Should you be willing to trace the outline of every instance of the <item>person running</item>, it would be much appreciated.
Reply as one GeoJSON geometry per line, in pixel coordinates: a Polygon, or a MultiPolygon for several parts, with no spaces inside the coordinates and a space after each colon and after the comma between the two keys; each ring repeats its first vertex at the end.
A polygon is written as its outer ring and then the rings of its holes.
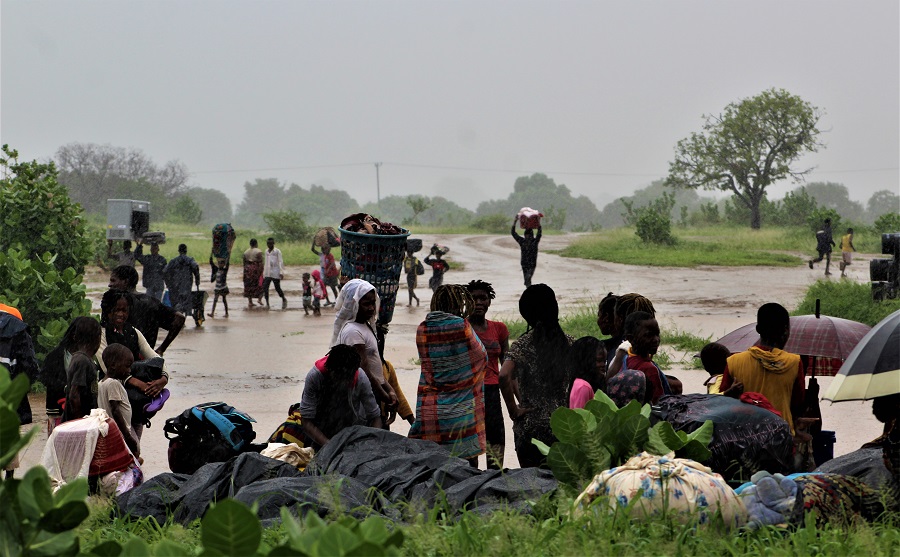
{"type": "Polygon", "coordinates": [[[524,279],[524,283],[526,287],[531,286],[531,281],[537,265],[538,246],[542,236],[542,227],[539,225],[537,229],[537,235],[535,236],[533,229],[527,228],[524,233],[524,237],[519,235],[516,231],[516,224],[519,219],[518,216],[514,220],[511,230],[511,234],[520,247],[521,253],[521,263],[524,279]]]}
{"type": "Polygon", "coordinates": [[[809,268],[813,269],[815,263],[820,262],[826,258],[825,276],[831,276],[830,269],[832,247],[836,245],[833,239],[830,218],[825,218],[822,229],[816,232],[818,258],[808,261],[809,268]]]}
{"type": "MultiPolygon", "coordinates": [[[[187,248],[186,244],[179,244],[178,249],[179,255],[168,262],[163,271],[164,278],[169,291],[171,303],[173,308],[185,315],[192,315],[193,311],[192,282],[199,288],[200,282],[199,266],[193,258],[187,255],[187,248]]],[[[199,327],[199,322],[195,316],[195,322],[199,327]]]]}
{"type": "Polygon", "coordinates": [[[287,309],[287,300],[281,288],[280,283],[284,276],[284,264],[281,250],[275,247],[275,239],[271,237],[267,239],[267,249],[265,253],[265,266],[263,286],[264,296],[267,310],[270,307],[269,302],[269,286],[273,283],[276,293],[282,298],[282,309],[287,309]]]}
{"type": "Polygon", "coordinates": [[[142,267],[142,284],[144,287],[147,295],[157,300],[161,300],[165,289],[165,285],[163,271],[167,263],[166,258],[159,254],[159,244],[154,242],[150,244],[150,255],[143,255],[143,243],[139,239],[134,254],[137,262],[141,263],[142,267]]]}
{"type": "Polygon", "coordinates": [[[249,241],[250,246],[243,254],[243,281],[244,291],[243,295],[248,299],[248,307],[255,307],[253,300],[256,299],[258,304],[262,306],[263,287],[264,254],[258,247],[258,241],[254,238],[249,241]]]}
{"type": "Polygon", "coordinates": [[[480,280],[472,280],[466,287],[472,297],[474,304],[472,314],[468,317],[468,321],[484,345],[488,355],[488,363],[485,370],[484,387],[485,426],[487,448],[487,469],[502,469],[505,450],[505,426],[503,416],[499,380],[499,371],[500,363],[505,360],[509,347],[509,332],[505,323],[486,319],[486,315],[496,294],[491,284],[480,280]]]}
{"type": "Polygon", "coordinates": [[[852,242],[854,233],[853,228],[848,228],[846,234],[841,239],[842,260],[839,266],[841,273],[841,277],[846,277],[845,271],[846,267],[850,266],[852,262],[852,252],[856,251],[856,249],[852,242]]]}

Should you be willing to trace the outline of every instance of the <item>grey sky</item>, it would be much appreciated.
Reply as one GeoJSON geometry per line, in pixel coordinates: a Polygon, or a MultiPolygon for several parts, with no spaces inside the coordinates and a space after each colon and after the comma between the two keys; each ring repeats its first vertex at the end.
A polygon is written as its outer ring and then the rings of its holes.
{"type": "MultiPolygon", "coordinates": [[[[473,209],[481,199],[505,198],[522,171],[542,171],[601,205],[665,175],[675,142],[700,128],[702,114],[719,112],[728,103],[772,87],[784,88],[823,109],[826,149],[801,161],[817,168],[808,180],[841,182],[862,202],[878,189],[898,190],[900,158],[900,13],[897,0],[816,1],[416,2],[32,2],[4,0],[0,4],[0,137],[28,158],[48,158],[65,142],[90,142],[142,149],[159,163],[178,158],[193,172],[193,185],[222,189],[235,201],[242,199],[244,181],[270,177],[307,187],[313,182],[346,190],[362,202],[375,199],[374,161],[381,161],[381,195],[441,195],[473,209]]],[[[794,185],[788,183],[773,190],[777,198],[794,185]]]]}

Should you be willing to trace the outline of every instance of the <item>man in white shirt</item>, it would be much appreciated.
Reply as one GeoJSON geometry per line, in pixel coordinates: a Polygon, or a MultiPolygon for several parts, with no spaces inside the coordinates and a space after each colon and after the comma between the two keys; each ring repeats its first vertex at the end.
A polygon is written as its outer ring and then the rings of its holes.
{"type": "Polygon", "coordinates": [[[282,299],[282,309],[287,309],[287,300],[280,286],[280,282],[284,276],[284,266],[282,252],[277,248],[275,248],[275,240],[271,237],[267,239],[267,250],[265,253],[265,265],[263,285],[265,299],[267,309],[269,306],[269,288],[270,284],[274,284],[275,290],[282,299]]]}

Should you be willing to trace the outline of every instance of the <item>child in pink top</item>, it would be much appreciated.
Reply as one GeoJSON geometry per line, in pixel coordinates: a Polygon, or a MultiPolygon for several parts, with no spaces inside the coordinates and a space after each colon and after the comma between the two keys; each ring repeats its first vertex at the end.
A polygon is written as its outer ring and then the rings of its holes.
{"type": "Polygon", "coordinates": [[[579,339],[573,343],[569,353],[569,374],[570,378],[569,409],[583,408],[587,402],[593,398],[596,390],[605,390],[606,356],[607,355],[605,346],[598,338],[587,336],[579,339]]]}

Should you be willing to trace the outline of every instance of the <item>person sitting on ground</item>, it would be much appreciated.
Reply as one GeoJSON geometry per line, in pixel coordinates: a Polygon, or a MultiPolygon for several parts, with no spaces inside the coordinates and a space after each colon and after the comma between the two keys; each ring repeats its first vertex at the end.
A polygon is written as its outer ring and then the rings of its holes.
{"type": "Polygon", "coordinates": [[[181,331],[185,322],[185,315],[162,303],[159,299],[147,294],[136,293],[136,288],[138,280],[138,273],[133,267],[119,266],[112,270],[108,285],[110,289],[127,291],[131,295],[132,305],[128,317],[128,323],[141,332],[151,348],[155,347],[158,337],[158,332],[160,328],[167,330],[167,335],[155,350],[158,355],[162,356],[181,331]]]}
{"type": "Polygon", "coordinates": [[[66,399],[64,405],[64,421],[80,419],[89,414],[91,410],[98,408],[98,374],[93,358],[100,348],[102,333],[102,328],[99,322],[91,317],[78,317],[73,324],[74,329],[71,343],[76,347],[72,355],[66,370],[66,399]]]}
{"type": "Polygon", "coordinates": [[[488,359],[485,348],[466,319],[473,310],[473,300],[466,287],[459,285],[443,285],[436,290],[431,302],[431,310],[417,329],[416,343],[421,363],[421,372],[417,392],[416,419],[409,432],[409,437],[433,441],[444,446],[455,456],[466,459],[473,467],[477,467],[478,457],[486,451],[483,383],[488,359]]]}
{"type": "Polygon", "coordinates": [[[606,391],[606,348],[602,341],[592,336],[585,336],[575,341],[570,349],[568,366],[569,376],[569,409],[584,408],[585,404],[594,397],[596,390],[606,391]]]}
{"type": "Polygon", "coordinates": [[[376,428],[382,428],[381,412],[376,401],[368,378],[360,368],[360,356],[353,347],[339,343],[333,347],[325,357],[317,361],[307,375],[300,404],[303,430],[307,437],[306,445],[318,450],[329,442],[332,437],[344,429],[354,425],[366,425],[376,428]]]}
{"type": "MultiPolygon", "coordinates": [[[[622,368],[640,371],[645,374],[647,381],[647,397],[646,402],[654,404],[664,395],[674,394],[669,385],[667,378],[652,360],[660,345],[660,332],[658,323],[652,315],[646,312],[636,311],[627,316],[624,326],[624,336],[629,345],[625,349],[627,355],[622,362],[622,368]]],[[[616,359],[620,358],[617,353],[616,359]]]]}
{"type": "Polygon", "coordinates": [[[727,390],[736,382],[741,382],[747,391],[758,392],[767,398],[790,426],[792,435],[795,434],[794,412],[800,412],[803,406],[805,387],[802,363],[799,355],[787,353],[783,349],[790,336],[790,321],[788,311],[778,303],[766,303],[758,309],[756,329],[760,336],[759,342],[749,350],[729,356],[720,388],[727,390]]]}
{"type": "Polygon", "coordinates": [[[724,394],[728,396],[737,397],[743,392],[743,384],[735,381],[726,393],[721,388],[722,377],[727,366],[727,358],[731,355],[731,351],[725,346],[719,343],[712,342],[704,346],[701,350],[699,355],[704,369],[710,374],[710,378],[703,385],[707,387],[707,394],[724,394]]]}
{"type": "Polygon", "coordinates": [[[106,376],[99,382],[98,391],[98,406],[104,410],[116,423],[129,449],[142,465],[143,460],[140,456],[140,440],[134,432],[131,425],[132,419],[132,410],[128,395],[123,382],[129,378],[131,365],[134,360],[130,350],[120,344],[115,343],[106,347],[102,354],[107,371],[106,376]]]}
{"type": "Polygon", "coordinates": [[[506,361],[502,364],[499,375],[501,391],[510,417],[513,421],[514,443],[520,467],[536,467],[544,464],[545,458],[530,440],[537,439],[551,446],[556,440],[550,425],[550,416],[555,409],[568,406],[569,381],[566,366],[568,352],[574,339],[563,332],[559,322],[559,308],[553,289],[545,284],[536,284],[526,288],[519,300],[519,311],[528,326],[526,332],[510,346],[506,361]],[[517,398],[516,385],[521,396],[517,398]]]}

